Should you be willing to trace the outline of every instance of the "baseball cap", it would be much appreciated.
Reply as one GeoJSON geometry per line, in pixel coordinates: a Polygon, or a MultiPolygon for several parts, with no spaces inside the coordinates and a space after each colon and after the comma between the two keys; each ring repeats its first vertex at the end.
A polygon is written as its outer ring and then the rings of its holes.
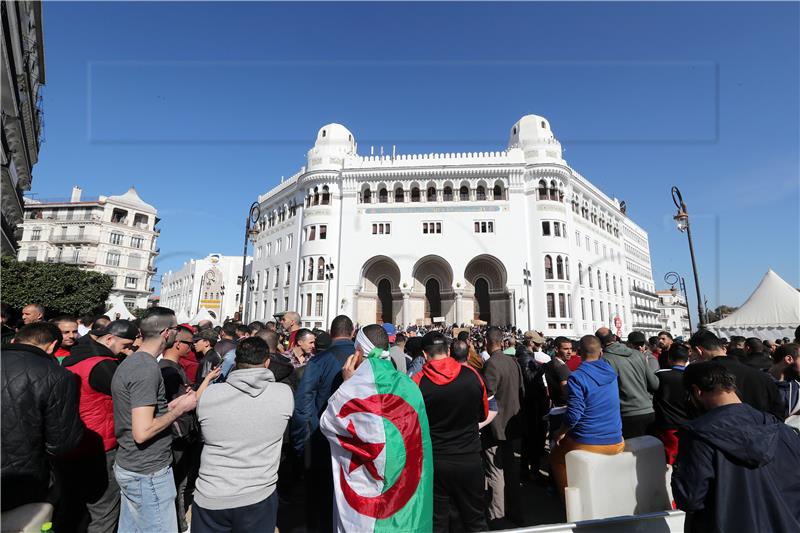
{"type": "Polygon", "coordinates": [[[122,319],[110,322],[107,326],[100,331],[97,332],[96,336],[101,337],[105,335],[113,335],[120,338],[131,340],[135,340],[139,335],[139,329],[130,321],[122,319]]]}
{"type": "Polygon", "coordinates": [[[538,344],[542,344],[546,341],[545,340],[538,332],[531,330],[524,332],[524,337],[528,339],[531,339],[534,343],[538,344]]]}
{"type": "Polygon", "coordinates": [[[633,331],[628,335],[627,342],[633,344],[646,344],[647,340],[643,332],[637,331],[633,331]]]}
{"type": "Polygon", "coordinates": [[[384,323],[383,328],[386,332],[389,338],[389,343],[394,343],[396,338],[396,329],[394,325],[390,323],[384,323]]]}
{"type": "Polygon", "coordinates": [[[448,343],[447,339],[444,334],[438,331],[432,331],[425,334],[422,338],[422,345],[423,349],[431,347],[435,345],[447,345],[448,343]]]}

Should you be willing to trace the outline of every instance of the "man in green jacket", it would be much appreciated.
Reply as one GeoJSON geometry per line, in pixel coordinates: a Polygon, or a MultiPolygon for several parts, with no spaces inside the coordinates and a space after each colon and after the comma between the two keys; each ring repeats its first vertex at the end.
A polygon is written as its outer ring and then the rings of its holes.
{"type": "Polygon", "coordinates": [[[603,357],[614,369],[618,376],[623,439],[635,438],[647,434],[648,427],[654,422],[655,418],[652,396],[659,386],[659,381],[652,369],[648,366],[643,354],[630,348],[618,341],[617,337],[607,328],[603,327],[597,330],[596,335],[601,341],[603,345],[603,357]]]}

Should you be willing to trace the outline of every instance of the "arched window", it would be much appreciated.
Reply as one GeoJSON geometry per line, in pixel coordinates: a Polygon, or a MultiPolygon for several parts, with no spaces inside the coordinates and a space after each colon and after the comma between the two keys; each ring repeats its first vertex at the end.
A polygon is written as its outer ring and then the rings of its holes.
{"type": "Polygon", "coordinates": [[[584,281],[583,280],[583,268],[581,263],[578,264],[579,286],[583,286],[584,281]]]}
{"type": "Polygon", "coordinates": [[[312,282],[313,278],[314,262],[313,258],[309,258],[308,263],[308,269],[307,280],[312,282]]]}
{"type": "Polygon", "coordinates": [[[613,290],[614,294],[617,294],[617,281],[616,276],[613,276],[613,290]]]}
{"type": "Polygon", "coordinates": [[[399,187],[395,189],[395,193],[394,198],[395,203],[403,203],[404,201],[404,191],[402,187],[399,187]]]}
{"type": "Polygon", "coordinates": [[[554,179],[550,182],[549,199],[552,200],[557,201],[559,192],[557,187],[557,183],[554,179]]]}
{"type": "Polygon", "coordinates": [[[426,201],[431,202],[435,202],[436,200],[436,188],[434,187],[428,187],[427,191],[426,200],[426,201]]]}
{"type": "Polygon", "coordinates": [[[388,203],[388,192],[386,188],[381,188],[379,191],[379,203],[388,203]]]}
{"type": "Polygon", "coordinates": [[[453,192],[452,187],[448,186],[445,186],[443,192],[443,200],[446,201],[452,201],[453,199],[453,192]]]}
{"type": "Polygon", "coordinates": [[[555,298],[554,293],[547,293],[546,296],[547,311],[547,315],[550,319],[556,317],[555,298]]]}
{"type": "Polygon", "coordinates": [[[322,190],[322,199],[321,201],[322,205],[329,205],[330,203],[330,195],[329,186],[325,185],[322,190]]]}
{"type": "Polygon", "coordinates": [[[419,202],[420,200],[420,191],[418,187],[413,187],[411,191],[411,201],[414,202],[419,202]]]}
{"type": "Polygon", "coordinates": [[[482,201],[486,200],[486,190],[484,186],[480,185],[476,188],[476,198],[478,201],[482,201]]]}
{"type": "Polygon", "coordinates": [[[609,276],[607,272],[605,275],[605,283],[606,291],[609,292],[610,292],[611,287],[610,289],[609,276]]]}
{"type": "Polygon", "coordinates": [[[368,186],[363,192],[362,195],[362,199],[363,203],[367,203],[367,204],[371,203],[371,192],[368,186]]]}
{"type": "Polygon", "coordinates": [[[598,269],[597,274],[597,280],[598,290],[602,290],[602,286],[601,279],[602,281],[601,274],[601,273],[598,269]]]}
{"type": "Polygon", "coordinates": [[[588,276],[589,288],[593,288],[593,283],[592,270],[592,266],[588,267],[587,276],[588,276]]]}
{"type": "Polygon", "coordinates": [[[318,187],[314,187],[313,201],[313,205],[319,205],[319,204],[320,197],[318,187]]]}
{"type": "Polygon", "coordinates": [[[462,185],[459,190],[459,201],[468,201],[469,199],[469,189],[466,185],[462,185]]]}
{"type": "Polygon", "coordinates": [[[324,259],[321,256],[317,261],[317,280],[324,280],[325,263],[324,259]]]}
{"type": "Polygon", "coordinates": [[[540,180],[539,182],[538,193],[538,199],[541,200],[547,200],[548,198],[548,191],[546,182],[544,180],[540,180]]]}
{"type": "Polygon", "coordinates": [[[570,276],[569,259],[565,257],[564,261],[565,275],[566,280],[570,281],[570,276]]]}
{"type": "Polygon", "coordinates": [[[563,260],[561,256],[557,256],[556,263],[557,279],[563,280],[564,278],[564,265],[563,260]]]}
{"type": "Polygon", "coordinates": [[[553,279],[553,264],[552,259],[550,255],[546,255],[544,260],[545,279],[553,279]]]}
{"type": "Polygon", "coordinates": [[[493,198],[496,200],[500,200],[504,199],[503,194],[503,189],[501,185],[500,184],[496,184],[493,189],[493,198]]]}

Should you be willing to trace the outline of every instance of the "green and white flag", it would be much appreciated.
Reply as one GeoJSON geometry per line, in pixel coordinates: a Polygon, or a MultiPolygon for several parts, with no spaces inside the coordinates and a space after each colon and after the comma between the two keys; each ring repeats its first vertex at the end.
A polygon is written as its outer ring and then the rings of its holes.
{"type": "Polygon", "coordinates": [[[337,512],[337,530],[342,533],[387,532],[427,532],[432,530],[432,490],[433,474],[432,451],[425,405],[419,388],[408,376],[395,370],[391,362],[380,357],[381,349],[371,351],[351,377],[343,383],[330,399],[326,410],[321,417],[320,427],[330,443],[337,512]]]}

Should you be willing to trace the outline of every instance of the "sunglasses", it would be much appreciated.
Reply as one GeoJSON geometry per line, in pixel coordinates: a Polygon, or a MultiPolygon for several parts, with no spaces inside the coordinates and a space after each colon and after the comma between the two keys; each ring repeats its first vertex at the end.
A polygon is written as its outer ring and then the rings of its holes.
{"type": "Polygon", "coordinates": [[[185,344],[186,346],[191,348],[193,345],[193,341],[189,341],[179,340],[174,342],[177,343],[175,344],[180,343],[185,344]]]}

